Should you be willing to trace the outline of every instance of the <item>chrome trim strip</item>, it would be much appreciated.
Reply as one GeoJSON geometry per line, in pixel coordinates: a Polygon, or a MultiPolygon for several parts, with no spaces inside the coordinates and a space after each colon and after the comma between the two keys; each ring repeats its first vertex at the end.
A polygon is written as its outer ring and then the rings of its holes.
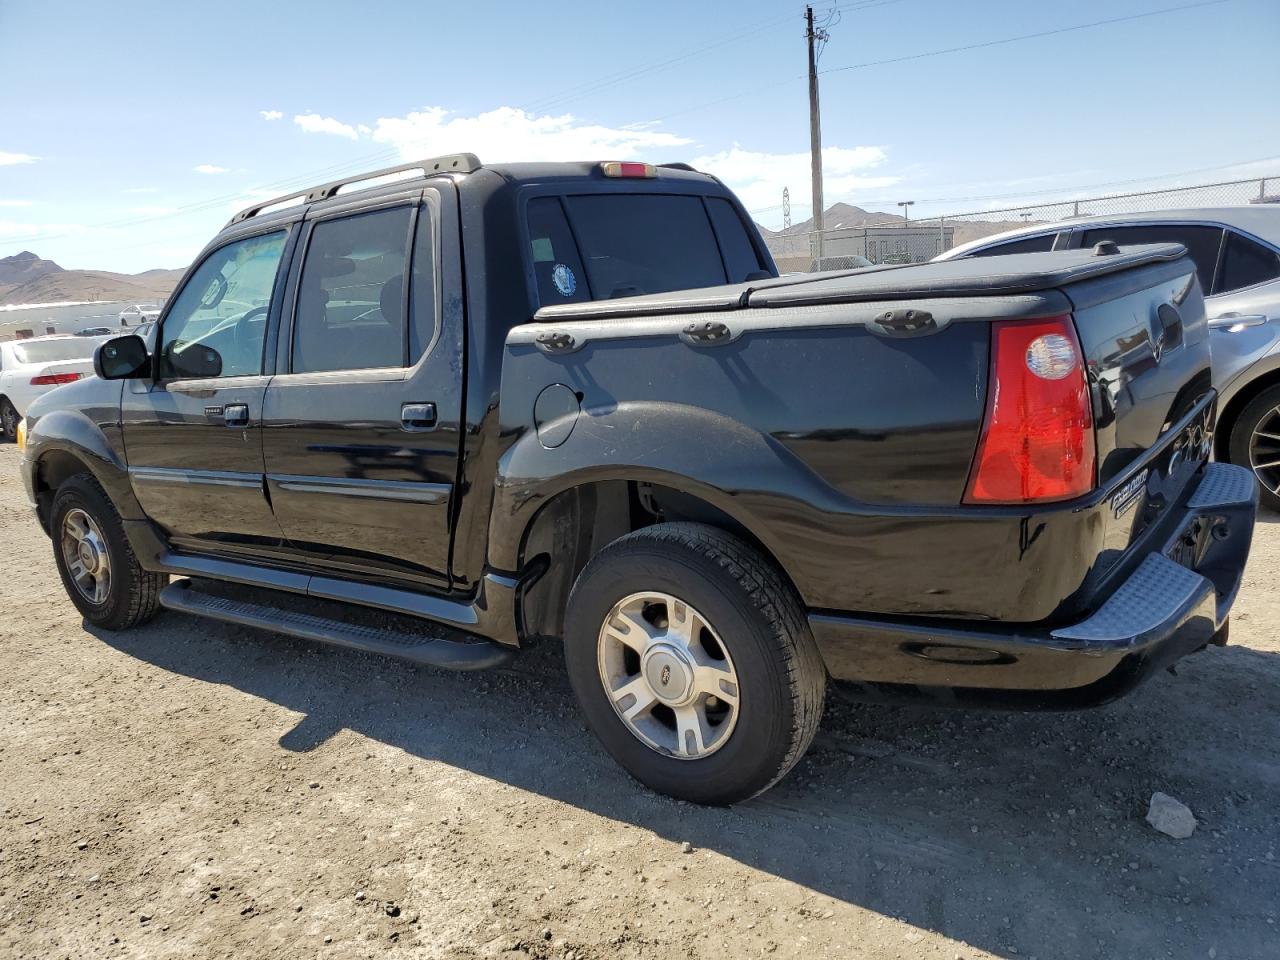
{"type": "Polygon", "coordinates": [[[282,490],[299,493],[314,493],[384,500],[437,504],[447,502],[452,490],[452,484],[404,481],[387,481],[296,475],[267,474],[268,481],[275,484],[282,490]]]}
{"type": "Polygon", "coordinates": [[[206,471],[171,468],[145,467],[129,467],[130,481],[190,485],[226,486],[249,489],[261,489],[261,475],[240,472],[206,471]]]}

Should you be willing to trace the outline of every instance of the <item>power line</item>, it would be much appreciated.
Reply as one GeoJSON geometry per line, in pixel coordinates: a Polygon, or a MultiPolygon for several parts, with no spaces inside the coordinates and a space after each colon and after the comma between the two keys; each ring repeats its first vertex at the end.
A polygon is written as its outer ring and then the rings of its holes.
{"type": "Polygon", "coordinates": [[[835,67],[820,72],[824,74],[888,65],[970,50],[986,48],[1109,25],[1231,2],[1235,0],[1200,0],[1200,2],[1165,8],[1119,17],[1100,20],[1049,30],[914,54],[835,67]]]}

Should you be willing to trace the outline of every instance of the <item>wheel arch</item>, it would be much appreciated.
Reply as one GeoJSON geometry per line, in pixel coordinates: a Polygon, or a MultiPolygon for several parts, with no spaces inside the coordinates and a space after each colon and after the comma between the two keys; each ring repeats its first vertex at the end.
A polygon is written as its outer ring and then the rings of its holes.
{"type": "Polygon", "coordinates": [[[1215,455],[1217,460],[1229,463],[1230,438],[1240,415],[1251,402],[1268,389],[1280,386],[1280,365],[1258,376],[1234,392],[1218,414],[1215,436],[1215,455]]]}
{"type": "Polygon", "coordinates": [[[729,532],[750,544],[777,569],[784,580],[800,595],[777,554],[742,517],[719,502],[723,492],[691,489],[686,479],[622,477],[584,479],[566,486],[547,499],[529,518],[519,536],[518,568],[537,573],[528,588],[521,593],[519,622],[522,636],[561,636],[569,592],[584,567],[607,545],[635,530],[663,522],[692,521],[729,532]]]}
{"type": "Polygon", "coordinates": [[[134,495],[123,457],[99,425],[78,411],[58,410],[39,417],[27,438],[26,458],[29,462],[31,485],[41,523],[47,528],[49,504],[58,487],[70,477],[80,473],[89,473],[101,486],[123,519],[141,519],[145,516],[134,495]]]}

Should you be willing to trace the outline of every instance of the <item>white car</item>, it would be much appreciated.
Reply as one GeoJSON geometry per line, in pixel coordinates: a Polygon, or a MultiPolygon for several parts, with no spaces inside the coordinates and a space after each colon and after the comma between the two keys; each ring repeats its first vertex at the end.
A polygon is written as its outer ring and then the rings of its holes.
{"type": "Polygon", "coordinates": [[[63,384],[93,375],[93,358],[96,347],[106,338],[68,335],[59,335],[0,342],[0,425],[5,442],[16,439],[17,427],[30,405],[38,396],[63,384]]]}
{"type": "Polygon", "coordinates": [[[158,320],[161,310],[159,306],[152,304],[131,304],[119,313],[118,318],[121,326],[130,326],[145,322],[158,320]]]}

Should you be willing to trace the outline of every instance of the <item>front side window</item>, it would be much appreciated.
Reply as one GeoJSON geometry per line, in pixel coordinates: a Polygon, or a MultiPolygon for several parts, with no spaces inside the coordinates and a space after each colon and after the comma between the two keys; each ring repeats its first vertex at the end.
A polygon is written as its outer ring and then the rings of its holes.
{"type": "Polygon", "coordinates": [[[1277,278],[1280,274],[1280,256],[1274,251],[1233,231],[1228,230],[1221,271],[1214,293],[1223,293],[1251,286],[1277,278]]]}
{"type": "Polygon", "coordinates": [[[1080,247],[1088,248],[1103,240],[1111,240],[1120,245],[1167,243],[1179,243],[1185,246],[1189,255],[1195,264],[1201,288],[1206,292],[1211,290],[1223,231],[1218,227],[1170,224],[1142,225],[1094,228],[1083,231],[1080,247]]]}
{"type": "Polygon", "coordinates": [[[406,366],[407,350],[405,279],[412,209],[407,205],[318,222],[313,228],[303,264],[295,313],[291,368],[294,373],[397,367],[406,366]]]}
{"type": "Polygon", "coordinates": [[[286,237],[285,230],[232,242],[207,257],[179,293],[163,325],[160,352],[160,374],[162,378],[245,376],[263,373],[263,347],[268,313],[286,237]]]}

